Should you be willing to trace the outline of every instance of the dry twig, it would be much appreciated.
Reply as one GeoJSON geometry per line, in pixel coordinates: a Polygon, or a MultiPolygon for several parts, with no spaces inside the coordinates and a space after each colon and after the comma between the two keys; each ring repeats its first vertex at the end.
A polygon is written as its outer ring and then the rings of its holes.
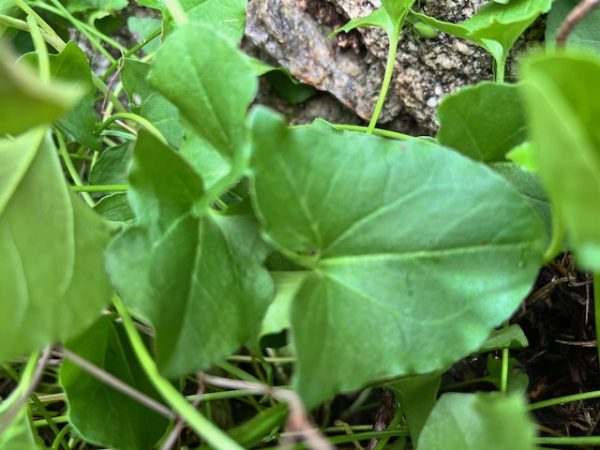
{"type": "Polygon", "coordinates": [[[560,48],[564,47],[568,38],[574,27],[590,13],[600,2],[600,0],[582,0],[567,16],[559,29],[556,40],[557,46],[560,48]]]}

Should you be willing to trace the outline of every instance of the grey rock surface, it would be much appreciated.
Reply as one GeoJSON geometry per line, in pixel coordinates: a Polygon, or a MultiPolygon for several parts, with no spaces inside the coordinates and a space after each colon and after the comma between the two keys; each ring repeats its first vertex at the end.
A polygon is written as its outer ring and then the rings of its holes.
{"type": "MultiPolygon", "coordinates": [[[[386,59],[388,43],[385,33],[373,28],[364,28],[353,34],[327,39],[329,34],[351,19],[365,16],[381,5],[379,0],[250,0],[248,8],[246,37],[303,82],[330,93],[364,120],[369,120],[379,91],[386,59]]],[[[474,45],[442,33],[431,39],[422,38],[410,27],[406,27],[400,41],[393,82],[380,123],[416,123],[416,127],[408,132],[434,134],[437,128],[435,112],[441,98],[465,85],[492,78],[492,59],[485,51],[474,45]]],[[[447,0],[442,2],[434,1],[423,3],[422,9],[426,14],[449,21],[457,22],[471,16],[482,4],[484,0],[447,0]]]]}

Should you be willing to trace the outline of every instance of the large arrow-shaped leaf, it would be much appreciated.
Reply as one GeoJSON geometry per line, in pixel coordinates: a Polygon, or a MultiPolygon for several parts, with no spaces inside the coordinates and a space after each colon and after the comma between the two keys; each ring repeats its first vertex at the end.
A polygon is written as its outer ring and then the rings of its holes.
{"type": "Polygon", "coordinates": [[[259,238],[257,226],[251,217],[218,215],[208,210],[195,211],[195,204],[203,198],[202,179],[179,155],[150,136],[141,134],[134,150],[134,159],[130,174],[130,202],[138,218],[137,225],[127,230],[111,244],[108,254],[109,272],[125,301],[148,318],[156,328],[158,365],[166,375],[175,376],[210,367],[215,362],[231,353],[258,333],[261,322],[272,296],[272,282],[262,263],[269,249],[259,238]]]}
{"type": "Polygon", "coordinates": [[[296,387],[310,406],[336,393],[355,389],[374,378],[435,371],[478,348],[493,328],[508,318],[532,286],[541,260],[544,231],[539,219],[527,202],[491,170],[446,149],[414,141],[398,142],[354,134],[347,135],[315,128],[289,130],[277,116],[259,109],[253,116],[254,152],[254,202],[269,238],[290,257],[312,269],[297,292],[292,309],[292,328],[298,356],[296,387]]]}

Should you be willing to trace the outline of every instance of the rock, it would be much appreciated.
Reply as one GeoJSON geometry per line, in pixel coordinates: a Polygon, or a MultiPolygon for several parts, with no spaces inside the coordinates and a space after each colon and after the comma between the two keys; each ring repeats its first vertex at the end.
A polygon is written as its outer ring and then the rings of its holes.
{"type": "MultiPolygon", "coordinates": [[[[380,88],[388,47],[387,37],[383,31],[372,28],[360,29],[358,41],[346,46],[342,45],[352,37],[344,36],[328,41],[327,36],[350,19],[366,16],[380,5],[380,0],[322,0],[250,0],[248,7],[247,37],[300,80],[321,90],[327,91],[365,120],[369,120],[380,88]],[[335,9],[327,8],[327,3],[335,9]]],[[[436,108],[441,98],[465,85],[492,78],[493,60],[482,48],[439,32],[437,38],[423,39],[407,25],[400,40],[395,74],[380,123],[386,123],[398,118],[395,123],[410,123],[412,117],[418,126],[412,132],[434,134],[438,126],[435,115],[436,108]]],[[[456,23],[470,16],[482,5],[483,0],[449,0],[442,2],[425,2],[422,9],[426,14],[456,23]]]]}

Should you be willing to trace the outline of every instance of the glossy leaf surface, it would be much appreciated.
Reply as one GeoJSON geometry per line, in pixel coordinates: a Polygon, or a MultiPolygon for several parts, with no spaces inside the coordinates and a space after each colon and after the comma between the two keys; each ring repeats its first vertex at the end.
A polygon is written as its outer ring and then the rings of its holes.
{"type": "Polygon", "coordinates": [[[210,211],[195,211],[195,205],[203,196],[202,180],[180,156],[148,135],[142,133],[135,148],[130,180],[129,200],[137,216],[137,224],[128,229],[113,242],[108,252],[108,265],[111,276],[127,304],[147,317],[155,327],[158,365],[166,375],[177,376],[207,368],[220,359],[227,356],[258,334],[263,316],[272,298],[272,282],[262,263],[269,249],[259,238],[257,226],[250,216],[220,216],[210,211]]]}
{"type": "Polygon", "coordinates": [[[529,204],[489,169],[445,149],[415,141],[395,142],[367,136],[346,135],[315,128],[288,130],[277,115],[258,109],[252,118],[255,143],[253,199],[264,228],[271,241],[290,258],[312,269],[298,290],[292,309],[292,326],[298,357],[296,387],[310,406],[338,392],[355,389],[370,380],[381,377],[435,371],[478,348],[496,324],[509,317],[532,286],[543,249],[543,226],[529,204]],[[470,283],[464,283],[463,274],[470,273],[470,283]]]}

